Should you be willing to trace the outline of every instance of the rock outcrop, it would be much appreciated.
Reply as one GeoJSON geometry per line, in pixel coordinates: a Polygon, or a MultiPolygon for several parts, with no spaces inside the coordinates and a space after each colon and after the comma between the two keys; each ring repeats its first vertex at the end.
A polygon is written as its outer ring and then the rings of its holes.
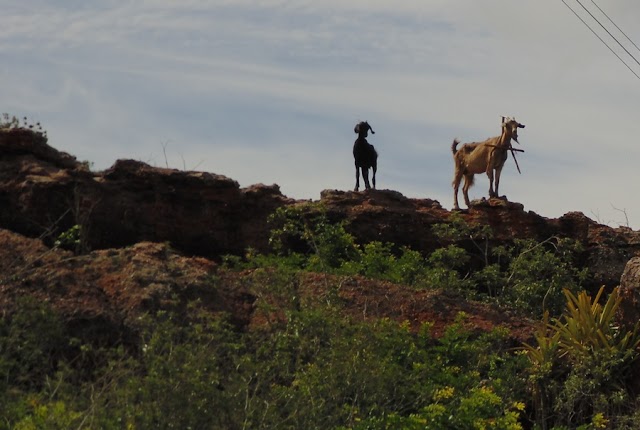
{"type": "MultiPolygon", "coordinates": [[[[31,237],[40,237],[49,245],[63,232],[76,224],[81,226],[81,246],[83,251],[123,247],[143,241],[167,243],[184,254],[216,259],[226,254],[242,255],[247,248],[268,251],[269,226],[268,218],[278,207],[303,204],[281,194],[278,185],[256,185],[241,189],[236,181],[220,175],[154,167],[138,161],[120,160],[104,172],[93,172],[73,157],[49,146],[42,135],[28,130],[16,129],[0,131],[0,227],[31,237]]],[[[574,238],[585,248],[582,264],[590,270],[591,288],[616,286],[628,260],[640,254],[640,233],[627,228],[613,228],[599,224],[580,213],[573,212],[556,219],[549,219],[524,209],[522,204],[493,199],[474,203],[470,209],[459,213],[469,223],[491,226],[494,244],[508,243],[516,239],[544,240],[553,236],[574,238]]],[[[347,229],[361,243],[377,240],[410,247],[426,254],[441,245],[432,230],[432,225],[447,222],[452,213],[432,199],[410,199],[393,190],[372,190],[358,193],[349,191],[326,190],[321,193],[320,203],[331,219],[348,221],[347,229]]]]}
{"type": "MultiPolygon", "coordinates": [[[[22,129],[0,130],[0,274],[0,307],[5,311],[14,300],[26,294],[51,303],[66,316],[68,323],[80,337],[121,343],[134,334],[137,317],[162,308],[187,312],[185,305],[196,297],[207,311],[227,313],[234,324],[244,329],[261,320],[254,307],[255,298],[244,285],[252,275],[218,271],[217,261],[226,254],[242,255],[248,248],[269,251],[269,216],[278,208],[296,205],[309,213],[321,210],[333,221],[346,221],[345,226],[360,244],[372,241],[390,242],[428,254],[443,244],[434,233],[434,225],[450,222],[454,214],[432,199],[410,199],[393,190],[370,190],[363,192],[324,190],[319,202],[297,201],[282,195],[277,185],[240,188],[237,182],[221,175],[153,167],[139,161],[120,160],[103,172],[94,172],[70,155],[50,147],[42,134],[22,129]],[[77,254],[51,246],[60,235],[76,225],[81,226],[77,254]]],[[[590,284],[585,286],[595,292],[602,284],[610,288],[619,285],[621,274],[625,302],[621,313],[628,322],[640,320],[640,233],[627,228],[613,228],[600,224],[575,211],[553,220],[525,210],[522,204],[495,199],[474,202],[471,209],[454,213],[471,225],[492,227],[491,245],[509,244],[517,239],[545,240],[554,237],[574,238],[585,248],[579,264],[589,270],[590,284]]],[[[392,284],[362,279],[342,281],[341,298],[355,317],[387,317],[409,322],[416,328],[424,321],[433,321],[436,333],[452,321],[459,310],[470,313],[473,327],[486,330],[497,324],[510,326],[514,338],[523,339],[531,334],[531,324],[482,304],[466,303],[439,291],[411,291],[392,284]]],[[[323,297],[327,275],[301,274],[299,281],[300,295],[323,297]]],[[[468,240],[461,239],[456,244],[473,250],[468,240]]]]}
{"type": "Polygon", "coordinates": [[[635,257],[628,261],[626,265],[620,281],[620,293],[623,299],[619,313],[620,318],[627,327],[631,329],[640,319],[640,257],[635,257]]]}
{"type": "Polygon", "coordinates": [[[49,146],[42,135],[19,129],[0,132],[0,151],[3,155],[0,164],[0,227],[32,237],[41,237],[48,243],[52,243],[58,235],[77,224],[82,226],[81,245],[84,251],[127,246],[143,241],[167,242],[184,253],[214,258],[227,253],[240,254],[248,247],[264,250],[268,242],[268,217],[276,208],[294,202],[281,194],[277,185],[256,185],[241,189],[236,181],[220,175],[200,172],[190,172],[152,167],[144,163],[131,160],[119,160],[106,171],[95,173],[66,153],[59,152],[49,146]]]}

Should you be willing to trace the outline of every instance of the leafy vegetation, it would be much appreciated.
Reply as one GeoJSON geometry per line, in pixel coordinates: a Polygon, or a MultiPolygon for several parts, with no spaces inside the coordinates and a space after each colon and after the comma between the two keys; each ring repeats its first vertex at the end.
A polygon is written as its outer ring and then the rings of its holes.
{"type": "Polygon", "coordinates": [[[576,293],[587,276],[587,269],[579,270],[574,264],[582,250],[580,244],[570,239],[553,237],[541,243],[531,240],[515,240],[512,246],[491,246],[492,233],[487,226],[469,226],[459,215],[453,214],[448,222],[434,226],[434,232],[443,245],[426,257],[408,248],[374,241],[366,244],[357,244],[343,222],[331,222],[320,204],[308,204],[305,206],[281,208],[271,217],[273,228],[271,238],[274,253],[269,255],[248,255],[246,263],[235,257],[228,260],[229,267],[247,267],[266,266],[325,272],[340,275],[359,275],[375,279],[385,280],[419,289],[442,289],[455,290],[470,298],[499,303],[532,316],[541,317],[545,309],[556,315],[562,311],[565,301],[563,288],[576,293]]]}
{"type": "MultiPolygon", "coordinates": [[[[617,287],[609,296],[605,304],[599,304],[605,288],[601,288],[593,300],[584,290],[576,296],[568,290],[564,291],[566,298],[566,309],[560,318],[550,320],[547,312],[536,335],[537,346],[525,345],[525,350],[531,361],[531,379],[539,422],[560,422],[571,427],[588,421],[599,422],[606,428],[607,417],[617,417],[635,402],[626,386],[631,376],[630,365],[638,358],[638,346],[640,342],[639,321],[631,332],[616,325],[615,314],[622,300],[617,287]]],[[[617,422],[615,428],[623,428],[621,422],[617,422]]]]}
{"type": "MultiPolygon", "coordinates": [[[[343,430],[386,429],[631,429],[639,427],[638,401],[631,387],[640,335],[617,326],[614,317],[621,300],[616,289],[606,296],[602,289],[593,299],[579,287],[586,275],[573,264],[581,248],[567,239],[551,238],[544,242],[516,241],[510,246],[493,247],[489,229],[467,226],[459,216],[434,229],[443,246],[428,255],[387,243],[357,244],[344,223],[332,221],[320,206],[281,209],[272,216],[272,253],[264,255],[248,249],[245,256],[226,256],[224,271],[252,269],[243,273],[243,284],[257,299],[257,310],[265,322],[248,330],[237,329],[225,315],[207,313],[196,300],[185,313],[159,311],[139,319],[135,343],[102,345],[85,338],[77,338],[46,303],[27,299],[17,302],[14,311],[0,317],[0,429],[339,429],[343,430]],[[468,315],[460,313],[457,320],[436,338],[428,321],[416,330],[407,323],[384,319],[364,320],[347,316],[337,295],[342,278],[358,276],[390,281],[412,289],[444,289],[466,298],[486,301],[525,318],[534,317],[541,321],[532,343],[522,346],[513,344],[504,328],[480,334],[467,328],[468,315]],[[299,290],[303,271],[326,273],[327,290],[336,292],[335,297],[305,298],[299,290]]],[[[210,281],[212,290],[225,287],[217,276],[210,281]]],[[[74,230],[60,240],[76,240],[74,230]]]]}
{"type": "MultiPolygon", "coordinates": [[[[516,422],[521,410],[515,407],[526,394],[520,389],[514,390],[503,383],[514,368],[522,376],[525,360],[509,351],[502,331],[475,337],[458,324],[451,327],[441,339],[432,339],[428,324],[416,335],[407,325],[383,319],[372,323],[355,322],[326,305],[297,309],[292,304],[285,320],[248,333],[237,333],[225,320],[200,314],[185,322],[177,322],[172,315],[161,313],[149,318],[140,336],[140,351],[132,352],[119,348],[95,350],[83,344],[83,353],[102,363],[89,374],[79,377],[72,361],[58,355],[53,363],[35,360],[44,372],[34,372],[34,364],[14,366],[2,394],[2,428],[39,429],[78,428],[254,428],[263,429],[386,428],[390,425],[430,417],[445,422],[451,413],[464,413],[443,428],[459,428],[460,423],[499,421],[516,422]]],[[[50,322],[45,306],[19,309],[23,316],[39,327],[50,322]]],[[[34,332],[17,320],[4,321],[10,332],[26,338],[34,332]]],[[[18,346],[3,348],[0,360],[10,362],[18,346]]]]}

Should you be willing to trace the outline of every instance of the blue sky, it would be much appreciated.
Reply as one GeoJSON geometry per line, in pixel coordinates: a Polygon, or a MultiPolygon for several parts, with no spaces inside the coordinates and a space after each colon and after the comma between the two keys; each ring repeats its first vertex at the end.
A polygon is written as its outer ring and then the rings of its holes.
{"type": "MultiPolygon", "coordinates": [[[[595,220],[615,226],[627,224],[640,229],[640,203],[633,191],[638,176],[640,122],[637,118],[640,82],[560,1],[529,0],[404,0],[393,2],[379,0],[213,1],[0,1],[0,79],[1,111],[43,123],[52,146],[94,163],[95,171],[110,167],[117,159],[131,158],[157,166],[222,173],[243,185],[277,183],[285,195],[300,199],[318,199],[322,189],[352,190],[355,182],[352,153],[354,123],[367,119],[377,133],[368,139],[379,150],[378,188],[396,190],[409,197],[437,199],[446,208],[452,208],[452,175],[451,140],[478,141],[499,134],[500,115],[514,116],[527,127],[520,131],[522,176],[510,159],[503,172],[500,193],[545,217],[555,217],[578,210],[595,220]]],[[[596,3],[638,44],[640,4],[629,0],[600,0],[596,3]]],[[[470,197],[487,196],[487,176],[478,176],[470,197]]]]}

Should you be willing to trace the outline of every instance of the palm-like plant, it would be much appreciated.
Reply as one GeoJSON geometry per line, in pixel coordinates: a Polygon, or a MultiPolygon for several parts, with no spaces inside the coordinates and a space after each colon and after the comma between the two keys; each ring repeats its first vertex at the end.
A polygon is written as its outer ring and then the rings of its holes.
{"type": "Polygon", "coordinates": [[[584,291],[576,295],[565,289],[564,293],[567,299],[565,314],[553,323],[553,330],[559,334],[559,350],[560,358],[566,357],[570,360],[577,360],[585,354],[592,354],[605,353],[609,355],[617,355],[624,360],[637,357],[637,348],[640,343],[639,329],[640,322],[636,323],[633,330],[626,330],[615,323],[615,316],[622,300],[617,287],[612,291],[604,305],[599,303],[605,287],[601,287],[593,301],[589,295],[584,291]]]}
{"type": "MultiPolygon", "coordinates": [[[[534,335],[537,345],[524,344],[524,349],[532,365],[530,378],[535,407],[536,420],[541,429],[546,429],[552,424],[556,399],[569,392],[564,384],[574,370],[606,363],[615,366],[616,370],[608,368],[607,372],[617,373],[621,378],[604,379],[595,372],[592,376],[589,372],[583,377],[595,379],[592,385],[594,390],[606,393],[616,392],[624,387],[620,371],[625,368],[638,357],[638,347],[640,343],[639,321],[631,331],[617,325],[615,317],[622,300],[618,287],[614,289],[604,304],[599,304],[604,291],[603,286],[593,300],[585,291],[576,295],[567,289],[563,290],[567,301],[565,311],[561,317],[550,321],[548,312],[545,313],[538,329],[534,335]]],[[[598,409],[588,392],[580,396],[575,394],[567,403],[568,407],[594,412],[598,409]]],[[[589,420],[587,416],[580,416],[581,421],[589,420]]]]}

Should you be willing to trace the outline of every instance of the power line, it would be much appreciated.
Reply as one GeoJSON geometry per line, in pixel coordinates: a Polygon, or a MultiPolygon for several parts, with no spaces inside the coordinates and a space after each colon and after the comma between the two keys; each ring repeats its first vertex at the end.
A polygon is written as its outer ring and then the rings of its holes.
{"type": "Polygon", "coordinates": [[[565,0],[561,0],[566,7],[595,35],[631,72],[640,80],[640,75],[637,74],[615,51],[615,50],[611,48],[603,38],[578,14],[565,0]]]}
{"type": "Polygon", "coordinates": [[[619,30],[632,45],[639,51],[640,51],[640,49],[629,37],[600,7],[596,4],[594,0],[590,0],[606,18],[619,30]]]}
{"type": "Polygon", "coordinates": [[[580,0],[576,0],[577,3],[599,24],[620,47],[639,65],[640,65],[640,62],[628,51],[626,47],[620,43],[618,39],[603,25],[582,3],[580,0]]]}

